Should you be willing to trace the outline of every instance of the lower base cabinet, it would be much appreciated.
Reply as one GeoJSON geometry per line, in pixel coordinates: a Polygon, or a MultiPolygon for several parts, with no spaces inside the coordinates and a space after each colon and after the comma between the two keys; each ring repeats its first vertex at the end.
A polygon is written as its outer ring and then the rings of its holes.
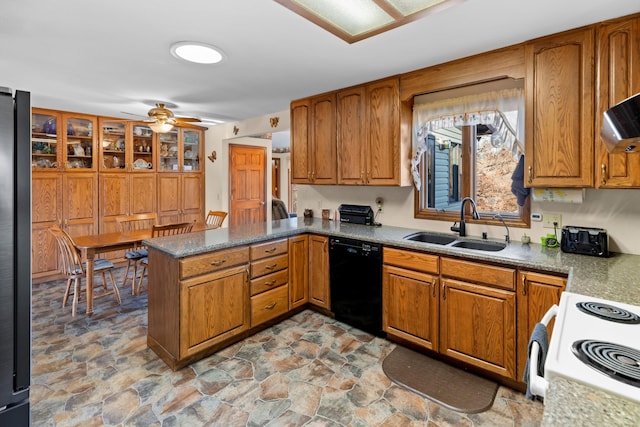
{"type": "Polygon", "coordinates": [[[481,263],[400,249],[385,247],[383,273],[383,328],[389,338],[411,343],[498,375],[510,381],[521,382],[527,355],[528,341],[535,325],[551,305],[558,303],[562,292],[566,287],[567,277],[515,269],[507,266],[486,265],[481,263]]]}
{"type": "Polygon", "coordinates": [[[315,306],[330,310],[329,264],[328,239],[326,236],[314,235],[309,235],[309,302],[315,306]]]}

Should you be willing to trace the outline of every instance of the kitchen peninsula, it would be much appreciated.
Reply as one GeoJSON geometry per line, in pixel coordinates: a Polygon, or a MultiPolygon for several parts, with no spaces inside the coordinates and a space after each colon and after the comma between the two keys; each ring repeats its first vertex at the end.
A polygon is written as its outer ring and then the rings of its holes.
{"type": "MultiPolygon", "coordinates": [[[[599,258],[562,253],[559,248],[547,248],[537,244],[511,243],[501,252],[485,252],[404,240],[404,236],[420,230],[396,227],[372,227],[297,218],[239,227],[218,229],[145,241],[150,250],[149,279],[149,326],[148,345],[175,370],[232,343],[235,337],[243,337],[254,332],[253,320],[262,321],[266,318],[257,311],[273,304],[274,315],[266,320],[275,322],[286,317],[290,311],[277,309],[285,304],[286,286],[275,276],[285,269],[284,243],[298,236],[340,236],[381,243],[387,247],[399,248],[483,263],[504,265],[561,275],[568,275],[567,289],[572,292],[640,306],[640,287],[631,285],[640,275],[640,256],[616,254],[609,258],[599,258]],[[213,325],[207,324],[208,319],[229,320],[210,343],[203,346],[213,325]],[[259,286],[259,279],[273,277],[273,289],[264,292],[254,291],[254,283],[259,286]],[[261,266],[272,266],[274,274],[253,273],[261,266]],[[215,300],[204,298],[207,286],[214,290],[215,300]],[[258,298],[268,293],[274,298],[262,301],[258,298]],[[232,301],[247,301],[238,306],[232,301]],[[194,328],[186,328],[190,321],[194,328]]],[[[578,423],[588,414],[601,420],[620,425],[640,419],[640,405],[570,381],[554,379],[547,394],[543,424],[578,423]]],[[[289,257],[288,269],[292,269],[295,259],[289,257]]]]}

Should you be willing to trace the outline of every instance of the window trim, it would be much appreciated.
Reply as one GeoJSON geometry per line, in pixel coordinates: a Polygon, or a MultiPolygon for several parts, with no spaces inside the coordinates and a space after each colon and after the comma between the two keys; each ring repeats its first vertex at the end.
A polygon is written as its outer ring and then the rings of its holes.
{"type": "MultiPolygon", "coordinates": [[[[423,185],[421,190],[419,191],[414,188],[414,217],[417,219],[423,219],[443,221],[459,222],[461,214],[457,211],[439,211],[433,208],[427,208],[427,190],[428,186],[423,185]]],[[[475,184],[476,173],[475,168],[475,163],[470,160],[474,157],[471,151],[475,149],[475,144],[463,143],[462,160],[463,179],[462,180],[462,197],[471,197],[472,184],[475,184]],[[463,171],[469,171],[466,175],[463,171]]],[[[500,214],[508,226],[518,228],[530,228],[531,196],[527,196],[524,206],[520,207],[520,215],[508,214],[500,214]]],[[[472,218],[470,205],[466,205],[467,210],[465,214],[465,222],[473,224],[499,225],[503,225],[501,220],[494,217],[496,213],[487,213],[479,212],[480,219],[476,220],[472,218]]],[[[471,125],[463,127],[463,141],[473,141],[474,136],[471,125]]],[[[419,165],[420,178],[424,184],[426,181],[425,176],[428,166],[425,161],[421,161],[419,165]]]]}

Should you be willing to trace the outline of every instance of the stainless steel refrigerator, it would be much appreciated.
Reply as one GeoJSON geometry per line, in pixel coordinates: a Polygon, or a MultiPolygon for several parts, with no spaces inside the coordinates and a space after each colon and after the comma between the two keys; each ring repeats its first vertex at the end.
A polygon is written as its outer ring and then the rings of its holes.
{"type": "Polygon", "coordinates": [[[31,118],[30,93],[21,91],[13,92],[6,88],[0,87],[0,426],[28,426],[30,422],[29,391],[31,367],[31,151],[30,137],[31,133],[31,118]]]}

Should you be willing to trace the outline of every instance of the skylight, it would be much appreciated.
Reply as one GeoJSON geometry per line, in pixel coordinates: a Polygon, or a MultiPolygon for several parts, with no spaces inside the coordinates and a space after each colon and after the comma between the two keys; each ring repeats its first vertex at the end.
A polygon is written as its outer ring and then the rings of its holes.
{"type": "Polygon", "coordinates": [[[389,30],[443,9],[464,0],[326,0],[322,1],[314,0],[274,0],[277,2],[310,21],[348,42],[353,43],[389,30]]]}

